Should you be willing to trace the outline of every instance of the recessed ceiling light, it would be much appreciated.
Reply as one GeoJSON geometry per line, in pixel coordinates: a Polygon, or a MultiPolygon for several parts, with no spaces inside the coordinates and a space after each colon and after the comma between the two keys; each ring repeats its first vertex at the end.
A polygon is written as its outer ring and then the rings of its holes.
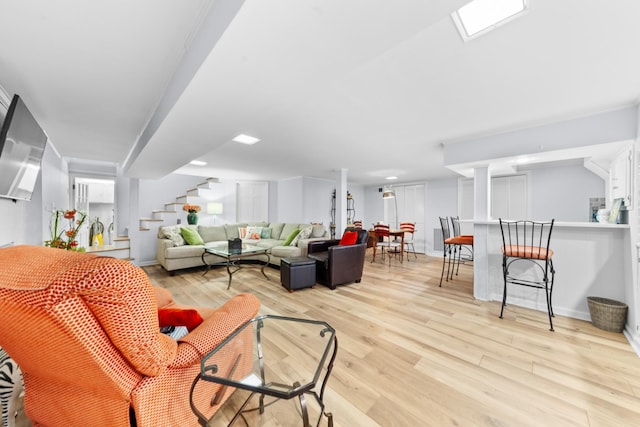
{"type": "Polygon", "coordinates": [[[529,0],[474,0],[452,13],[452,17],[462,37],[466,41],[475,38],[506,23],[528,11],[529,7],[529,0]]]}
{"type": "Polygon", "coordinates": [[[191,166],[192,165],[199,166],[203,166],[207,164],[207,162],[196,160],[192,160],[194,161],[190,161],[191,166]]]}
{"type": "Polygon", "coordinates": [[[389,176],[385,178],[388,180],[395,180],[399,178],[396,176],[389,176]]]}
{"type": "Polygon", "coordinates": [[[534,157],[530,157],[525,156],[521,157],[518,157],[512,160],[513,163],[518,164],[525,164],[534,162],[536,160],[534,157]]]}
{"type": "Polygon", "coordinates": [[[239,143],[250,145],[254,144],[260,141],[260,139],[258,138],[243,134],[240,134],[235,137],[232,140],[239,143]]]}

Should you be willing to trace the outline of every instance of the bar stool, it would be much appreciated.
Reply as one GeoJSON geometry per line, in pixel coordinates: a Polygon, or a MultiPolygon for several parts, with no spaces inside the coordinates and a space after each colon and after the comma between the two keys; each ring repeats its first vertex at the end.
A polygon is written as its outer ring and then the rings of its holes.
{"type": "MultiPolygon", "coordinates": [[[[454,268],[456,272],[455,274],[458,275],[460,264],[462,260],[469,261],[473,261],[473,235],[461,235],[459,216],[449,218],[452,224],[453,233],[456,243],[453,248],[453,254],[454,268]],[[469,253],[463,257],[462,255],[463,249],[469,253]],[[456,262],[456,253],[457,255],[457,267],[455,266],[456,262]]],[[[453,269],[451,273],[453,276],[453,269]]]]}
{"type": "Polygon", "coordinates": [[[439,217],[441,228],[443,240],[443,263],[441,275],[440,282],[439,286],[441,287],[444,274],[445,265],[447,264],[447,254],[449,254],[449,265],[447,269],[446,281],[450,280],[449,279],[450,266],[450,262],[452,251],[452,246],[454,246],[450,243],[451,237],[449,223],[447,217],[439,217]]]}
{"type": "MultiPolygon", "coordinates": [[[[417,255],[415,250],[414,241],[415,226],[415,222],[402,222],[399,224],[401,230],[404,230],[404,238],[405,252],[409,253],[413,253],[415,258],[417,259],[417,255]]],[[[407,260],[409,260],[409,256],[407,254],[407,260]]]]}
{"type": "Polygon", "coordinates": [[[507,297],[507,283],[545,290],[546,301],[550,327],[550,331],[554,331],[552,320],[554,315],[552,305],[552,295],[555,271],[552,260],[553,252],[550,248],[550,243],[554,220],[543,222],[526,220],[506,221],[499,219],[503,243],[501,250],[503,257],[502,261],[504,284],[503,297],[500,318],[503,318],[503,313],[507,297]],[[515,265],[520,265],[524,263],[529,263],[538,268],[541,278],[537,280],[533,278],[516,277],[510,272],[510,268],[515,265]]]}

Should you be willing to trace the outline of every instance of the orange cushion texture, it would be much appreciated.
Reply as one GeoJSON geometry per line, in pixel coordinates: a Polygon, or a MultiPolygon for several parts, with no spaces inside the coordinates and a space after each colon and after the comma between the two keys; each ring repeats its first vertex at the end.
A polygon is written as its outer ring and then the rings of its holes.
{"type": "Polygon", "coordinates": [[[514,245],[508,245],[501,248],[503,254],[510,257],[525,258],[537,259],[544,260],[548,258],[552,258],[553,254],[552,250],[547,251],[547,249],[543,247],[532,246],[514,245]]]}
{"type": "Polygon", "coordinates": [[[203,319],[197,310],[193,309],[167,308],[158,308],[158,316],[160,327],[171,326],[186,326],[190,332],[202,323],[203,319]]]}
{"type": "Polygon", "coordinates": [[[346,231],[343,235],[340,241],[339,245],[344,246],[351,245],[355,244],[357,240],[358,234],[356,231],[346,231]]]}
{"type": "MultiPolygon", "coordinates": [[[[155,290],[142,270],[127,261],[41,246],[20,245],[0,249],[0,313],[13,322],[0,322],[1,345],[19,365],[24,374],[25,388],[24,407],[34,426],[76,426],[89,425],[96,427],[129,426],[130,408],[134,408],[137,427],[178,426],[194,425],[196,421],[190,406],[189,395],[194,378],[200,371],[200,359],[238,327],[257,315],[260,301],[252,294],[238,294],[208,315],[201,313],[205,319],[202,325],[178,341],[160,333],[157,303],[171,299],[169,294],[155,290]]],[[[207,418],[214,414],[233,391],[228,388],[219,404],[211,405],[211,395],[220,392],[220,384],[200,381],[194,391],[194,401],[207,418]]],[[[229,353],[223,368],[227,371],[235,362],[238,352],[249,355],[253,350],[253,341],[248,337],[245,347],[229,353]]],[[[236,375],[248,375],[252,358],[242,358],[236,369],[236,375]]]]}
{"type": "Polygon", "coordinates": [[[157,307],[164,307],[174,303],[172,294],[168,289],[162,288],[154,286],[153,288],[156,300],[157,307]]]}

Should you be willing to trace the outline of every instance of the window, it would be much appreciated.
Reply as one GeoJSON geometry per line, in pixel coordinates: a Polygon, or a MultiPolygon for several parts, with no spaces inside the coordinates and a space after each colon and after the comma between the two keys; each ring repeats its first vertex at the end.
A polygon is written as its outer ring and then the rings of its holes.
{"type": "Polygon", "coordinates": [[[452,17],[463,39],[467,41],[480,36],[522,15],[528,11],[529,7],[529,0],[474,0],[453,13],[452,17]]]}

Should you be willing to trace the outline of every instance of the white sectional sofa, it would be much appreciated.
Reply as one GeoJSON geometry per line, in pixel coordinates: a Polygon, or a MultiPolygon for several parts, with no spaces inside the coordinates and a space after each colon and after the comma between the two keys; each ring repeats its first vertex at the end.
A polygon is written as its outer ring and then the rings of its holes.
{"type": "MultiPolygon", "coordinates": [[[[277,223],[257,222],[208,226],[200,225],[176,225],[160,227],[158,231],[157,250],[156,259],[169,273],[184,268],[203,266],[202,257],[205,245],[187,245],[181,234],[181,227],[195,228],[205,244],[226,244],[228,240],[240,237],[241,229],[249,229],[254,232],[252,237],[257,237],[255,231],[260,228],[261,234],[260,239],[244,237],[243,242],[267,248],[270,256],[270,264],[279,266],[281,257],[307,256],[307,244],[311,241],[330,239],[330,232],[322,225],[291,223],[277,223]],[[296,229],[304,230],[293,244],[288,246],[284,245],[286,239],[296,229]]],[[[211,259],[215,255],[207,255],[207,263],[217,262],[211,259]]],[[[264,256],[257,256],[256,259],[264,260],[264,256]]]]}

